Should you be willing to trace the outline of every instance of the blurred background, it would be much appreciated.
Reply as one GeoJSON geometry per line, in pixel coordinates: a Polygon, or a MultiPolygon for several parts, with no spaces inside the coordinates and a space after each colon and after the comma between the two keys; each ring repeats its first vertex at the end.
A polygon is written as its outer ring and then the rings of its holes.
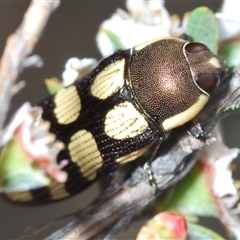
{"type": "MultiPolygon", "coordinates": [[[[100,60],[101,56],[97,48],[95,38],[99,25],[113,14],[117,8],[125,9],[125,0],[112,1],[108,0],[102,1],[94,0],[80,1],[64,1],[51,17],[49,22],[34,52],[40,56],[44,61],[44,66],[38,69],[36,68],[26,69],[18,80],[26,80],[26,87],[14,97],[9,116],[24,102],[29,101],[34,105],[48,95],[43,82],[44,78],[55,77],[60,78],[66,61],[71,57],[76,57],[80,58],[89,57],[93,57],[100,60]]],[[[31,207],[22,207],[7,203],[0,199],[0,239],[12,239],[31,229],[57,217],[72,212],[84,206],[92,200],[97,194],[96,185],[88,189],[84,193],[65,201],[43,206],[31,207]]],[[[0,50],[2,55],[7,37],[15,30],[21,21],[30,1],[0,1],[0,50]]],[[[186,11],[190,11],[199,6],[207,6],[215,11],[221,7],[221,1],[214,1],[210,0],[206,1],[179,1],[166,0],[166,7],[171,14],[178,13],[181,17],[186,11]]],[[[234,138],[239,121],[238,117],[224,119],[225,126],[228,126],[224,134],[227,135],[227,144],[231,147],[239,146],[239,141],[234,138]]]]}

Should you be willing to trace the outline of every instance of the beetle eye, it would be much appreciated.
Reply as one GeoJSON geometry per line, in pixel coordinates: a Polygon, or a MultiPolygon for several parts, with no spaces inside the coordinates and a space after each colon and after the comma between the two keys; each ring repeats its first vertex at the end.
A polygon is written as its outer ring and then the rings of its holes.
{"type": "Polygon", "coordinates": [[[220,82],[220,77],[218,75],[207,73],[203,73],[198,75],[195,80],[199,87],[201,88],[208,93],[210,93],[212,92],[219,86],[220,82]]]}
{"type": "Polygon", "coordinates": [[[190,53],[196,53],[204,51],[209,51],[209,48],[205,46],[205,45],[201,43],[193,42],[194,43],[190,43],[185,46],[185,50],[190,53]]]}

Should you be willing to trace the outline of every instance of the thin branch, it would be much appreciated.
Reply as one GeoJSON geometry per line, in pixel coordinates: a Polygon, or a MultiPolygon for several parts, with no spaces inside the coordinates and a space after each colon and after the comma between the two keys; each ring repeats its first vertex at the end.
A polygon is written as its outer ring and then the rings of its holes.
{"type": "Polygon", "coordinates": [[[6,46],[2,57],[0,63],[0,100],[1,104],[0,113],[0,129],[2,129],[9,108],[9,104],[12,96],[12,89],[19,75],[22,71],[24,67],[24,62],[27,57],[31,54],[38,41],[47,22],[52,12],[59,6],[60,2],[59,0],[45,1],[33,0],[25,14],[22,22],[16,31],[8,37],[6,46]]]}
{"type": "MultiPolygon", "coordinates": [[[[82,211],[76,213],[75,218],[68,223],[63,227],[50,235],[44,240],[67,239],[89,239],[100,234],[104,230],[113,227],[106,239],[111,239],[115,233],[128,224],[130,220],[156,199],[156,194],[148,182],[148,178],[143,168],[139,167],[132,173],[134,174],[120,186],[111,186],[104,192],[92,203],[82,211]]],[[[184,176],[194,164],[196,160],[196,150],[200,149],[209,142],[195,139],[187,134],[183,126],[172,133],[168,140],[160,147],[158,154],[159,157],[152,163],[152,169],[160,192],[171,186],[184,176]]],[[[240,66],[238,66],[213,95],[204,110],[199,115],[198,119],[203,127],[209,131],[213,128],[220,118],[218,117],[224,115],[229,111],[234,109],[239,105],[240,99],[240,66]]]]}

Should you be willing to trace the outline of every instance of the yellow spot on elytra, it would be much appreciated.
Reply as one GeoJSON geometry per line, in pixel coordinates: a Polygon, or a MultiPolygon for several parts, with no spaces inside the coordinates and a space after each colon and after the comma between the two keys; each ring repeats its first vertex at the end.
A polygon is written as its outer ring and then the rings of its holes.
{"type": "Polygon", "coordinates": [[[3,194],[7,196],[7,199],[8,197],[11,201],[16,202],[29,202],[33,200],[33,197],[30,191],[24,191],[20,192],[8,192],[3,194]]]}
{"type": "Polygon", "coordinates": [[[116,159],[115,161],[120,164],[123,164],[127,162],[132,161],[139,157],[145,153],[149,147],[150,146],[147,146],[145,147],[130,153],[122,157],[116,159]]]}
{"type": "Polygon", "coordinates": [[[57,93],[54,98],[54,102],[56,106],[54,110],[54,113],[58,122],[61,124],[68,124],[74,122],[79,116],[81,108],[81,102],[80,97],[75,86],[71,86],[69,87],[60,89],[57,93]]]}
{"type": "Polygon", "coordinates": [[[115,93],[121,88],[123,87],[124,83],[124,74],[125,60],[123,59],[110,64],[103,69],[96,77],[93,82],[91,86],[91,92],[93,96],[103,100],[111,96],[115,93]]]}
{"type": "Polygon", "coordinates": [[[105,126],[104,130],[107,135],[112,138],[121,140],[122,139],[130,138],[135,137],[144,132],[148,127],[148,123],[140,112],[138,112],[134,106],[129,102],[124,102],[117,105],[107,113],[104,124],[105,126]]]}
{"type": "Polygon", "coordinates": [[[184,124],[194,118],[203,108],[207,102],[208,102],[209,98],[207,95],[201,94],[197,102],[194,103],[191,107],[184,111],[163,121],[162,126],[165,131],[168,131],[172,129],[180,126],[184,124]]]}
{"type": "Polygon", "coordinates": [[[52,201],[53,200],[58,200],[66,198],[70,196],[70,195],[67,191],[64,183],[60,183],[55,181],[52,181],[50,185],[48,186],[52,201]]]}
{"type": "Polygon", "coordinates": [[[103,160],[102,157],[95,140],[92,134],[89,132],[85,130],[81,130],[77,132],[71,137],[68,147],[71,158],[73,162],[77,163],[80,168],[80,170],[84,177],[88,179],[89,181],[94,179],[96,178],[97,170],[101,168],[103,164],[103,160]]]}

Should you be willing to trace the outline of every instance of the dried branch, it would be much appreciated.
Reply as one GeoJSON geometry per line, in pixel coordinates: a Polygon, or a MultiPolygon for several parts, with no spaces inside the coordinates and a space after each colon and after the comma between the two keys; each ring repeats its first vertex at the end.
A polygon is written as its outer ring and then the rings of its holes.
{"type": "MultiPolygon", "coordinates": [[[[111,239],[116,232],[121,229],[122,226],[126,226],[130,220],[156,199],[156,193],[149,184],[146,172],[139,166],[133,173],[131,177],[120,186],[111,186],[97,199],[85,209],[76,213],[75,217],[69,223],[46,238],[47,240],[60,239],[89,239],[99,234],[104,230],[114,225],[110,233],[105,239],[111,239]]],[[[162,191],[171,186],[186,174],[195,162],[196,158],[196,150],[201,149],[208,141],[198,140],[188,135],[186,131],[183,127],[173,132],[169,138],[160,148],[157,159],[152,163],[152,168],[159,190],[162,191]]],[[[229,110],[233,110],[238,106],[240,99],[240,66],[238,66],[213,95],[207,106],[199,115],[198,119],[202,127],[208,131],[212,129],[215,123],[219,120],[219,116],[225,115],[229,110]]]]}
{"type": "Polygon", "coordinates": [[[16,31],[8,37],[6,46],[2,57],[0,63],[0,100],[1,104],[0,113],[0,129],[2,129],[9,108],[9,104],[12,96],[12,89],[19,75],[23,70],[25,60],[32,52],[39,39],[44,28],[52,12],[60,5],[60,0],[44,1],[33,0],[25,14],[22,22],[16,31]]]}

